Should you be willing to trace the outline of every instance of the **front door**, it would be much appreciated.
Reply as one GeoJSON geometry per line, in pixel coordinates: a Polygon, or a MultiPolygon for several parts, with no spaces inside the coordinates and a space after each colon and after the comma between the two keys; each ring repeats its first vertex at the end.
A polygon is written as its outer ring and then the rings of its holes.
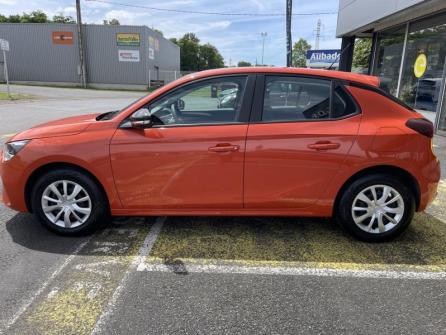
{"type": "Polygon", "coordinates": [[[130,129],[118,129],[111,143],[110,149],[113,172],[118,193],[125,208],[134,209],[239,209],[243,204],[243,169],[247,123],[246,113],[252,97],[247,86],[252,87],[254,78],[239,75],[208,79],[183,86],[165,95],[135,113],[151,113],[155,123],[152,127],[144,130],[130,129]],[[226,87],[231,87],[231,92],[227,91],[226,87]]]}
{"type": "MultiPolygon", "coordinates": [[[[294,76],[278,76],[270,75],[261,80],[263,99],[253,110],[254,121],[249,126],[247,139],[245,165],[245,207],[249,209],[283,209],[304,208],[315,204],[337,172],[356,139],[361,117],[359,110],[344,87],[325,79],[317,79],[294,76]]],[[[256,99],[260,95],[256,88],[256,99]]]]}

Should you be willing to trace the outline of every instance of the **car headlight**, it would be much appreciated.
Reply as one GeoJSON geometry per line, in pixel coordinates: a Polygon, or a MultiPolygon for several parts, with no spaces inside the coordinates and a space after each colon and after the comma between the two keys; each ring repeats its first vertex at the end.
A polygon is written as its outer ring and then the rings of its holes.
{"type": "Polygon", "coordinates": [[[15,141],[7,143],[4,146],[3,157],[3,161],[8,161],[13,158],[16,154],[28,144],[30,140],[21,140],[19,141],[15,141]]]}

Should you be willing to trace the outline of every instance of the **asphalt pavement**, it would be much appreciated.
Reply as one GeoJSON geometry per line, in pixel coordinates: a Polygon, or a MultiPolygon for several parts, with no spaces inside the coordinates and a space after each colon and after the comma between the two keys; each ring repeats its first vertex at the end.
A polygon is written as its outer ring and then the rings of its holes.
{"type": "MultiPolygon", "coordinates": [[[[437,201],[424,213],[418,213],[408,232],[392,243],[368,244],[354,240],[328,219],[285,218],[193,217],[151,218],[114,218],[105,229],[90,236],[71,238],[54,235],[39,225],[32,215],[14,212],[0,204],[0,333],[15,334],[297,334],[305,333],[378,334],[446,334],[446,183],[442,180],[437,201]]],[[[12,86],[15,92],[32,95],[30,100],[9,102],[0,101],[0,141],[4,142],[9,135],[38,123],[66,116],[119,109],[141,96],[142,92],[125,92],[22,86],[12,86]]],[[[446,139],[436,137],[434,149],[446,166],[446,139]]]]}

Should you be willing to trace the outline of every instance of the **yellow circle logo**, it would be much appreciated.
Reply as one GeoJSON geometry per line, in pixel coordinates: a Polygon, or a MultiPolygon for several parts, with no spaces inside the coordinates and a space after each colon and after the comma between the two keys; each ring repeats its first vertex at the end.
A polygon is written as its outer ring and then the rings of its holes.
{"type": "Polygon", "coordinates": [[[414,75],[418,78],[422,77],[424,74],[427,67],[427,58],[425,54],[420,54],[416,59],[414,65],[414,75]]]}

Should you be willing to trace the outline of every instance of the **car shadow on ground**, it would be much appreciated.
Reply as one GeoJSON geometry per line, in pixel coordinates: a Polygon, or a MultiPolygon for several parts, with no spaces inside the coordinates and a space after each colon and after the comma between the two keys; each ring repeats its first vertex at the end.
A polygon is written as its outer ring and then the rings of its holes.
{"type": "MultiPolygon", "coordinates": [[[[113,239],[113,243],[116,243],[117,237],[106,234],[109,231],[120,231],[125,230],[131,231],[147,222],[152,222],[155,218],[114,218],[105,228],[101,229],[90,235],[81,235],[72,237],[62,236],[56,234],[50,231],[40,224],[32,214],[26,213],[18,213],[5,223],[5,228],[11,237],[13,242],[29,249],[41,252],[71,255],[81,243],[91,238],[95,242],[100,241],[104,243],[113,239]]],[[[84,248],[77,252],[81,255],[93,255],[97,256],[97,253],[91,248],[84,248]]],[[[129,238],[129,234],[120,234],[123,241],[129,238]]],[[[144,225],[147,231],[147,225],[144,225]]]]}
{"type": "MultiPolygon", "coordinates": [[[[421,266],[428,270],[446,271],[446,224],[432,216],[424,213],[417,213],[412,223],[406,232],[394,241],[383,243],[366,243],[355,240],[329,219],[264,217],[169,217],[166,221],[151,253],[151,259],[160,260],[165,264],[178,265],[184,260],[217,260],[241,262],[263,262],[270,265],[289,263],[341,267],[346,264],[351,268],[356,265],[363,266],[421,266]]],[[[15,243],[32,250],[51,253],[70,254],[81,241],[86,240],[89,236],[73,237],[63,237],[50,232],[40,225],[32,215],[19,213],[6,223],[6,229],[15,243]]],[[[108,239],[114,243],[127,239],[127,235],[117,236],[107,235],[107,231],[133,229],[143,227],[147,231],[156,218],[115,218],[104,230],[96,232],[92,238],[107,243],[108,239]]],[[[92,248],[86,248],[78,253],[82,255],[97,255],[92,248]]],[[[135,248],[132,254],[136,254],[139,248],[135,248]]]]}

